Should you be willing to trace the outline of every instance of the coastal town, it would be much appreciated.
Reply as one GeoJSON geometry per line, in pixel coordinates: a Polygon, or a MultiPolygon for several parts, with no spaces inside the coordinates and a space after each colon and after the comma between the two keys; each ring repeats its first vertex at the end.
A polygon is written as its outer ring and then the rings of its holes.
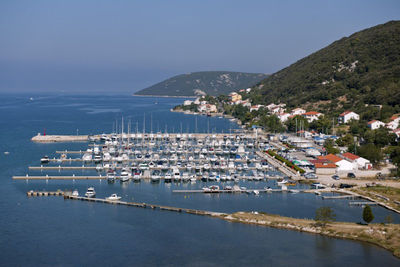
{"type": "MultiPolygon", "coordinates": [[[[229,94],[227,98],[206,96],[198,97],[194,100],[185,100],[181,106],[174,107],[173,111],[182,111],[188,114],[201,114],[211,116],[215,115],[222,116],[227,115],[226,109],[239,107],[247,114],[252,114],[254,118],[244,123],[234,114],[229,114],[228,118],[235,117],[243,128],[253,131],[257,129],[260,133],[263,129],[271,140],[275,140],[283,145],[278,153],[299,167],[311,171],[317,175],[324,176],[331,175],[336,179],[349,176],[354,177],[396,177],[396,165],[387,157],[383,157],[377,160],[373,157],[368,159],[369,153],[359,153],[358,148],[364,140],[353,135],[347,145],[342,141],[349,138],[349,125],[360,120],[360,115],[353,111],[347,110],[328,121],[330,127],[329,132],[315,129],[309,129],[311,124],[315,124],[326,118],[325,114],[312,110],[307,110],[301,107],[287,108],[285,103],[263,105],[255,104],[246,96],[251,92],[251,88],[247,88],[229,94]],[[277,118],[281,125],[281,132],[271,132],[260,125],[260,118],[264,115],[277,118]],[[290,120],[294,125],[288,124],[290,120]]],[[[400,140],[400,131],[399,126],[400,118],[398,114],[393,114],[386,122],[371,120],[364,125],[371,133],[382,131],[391,136],[395,143],[400,140]]]]}

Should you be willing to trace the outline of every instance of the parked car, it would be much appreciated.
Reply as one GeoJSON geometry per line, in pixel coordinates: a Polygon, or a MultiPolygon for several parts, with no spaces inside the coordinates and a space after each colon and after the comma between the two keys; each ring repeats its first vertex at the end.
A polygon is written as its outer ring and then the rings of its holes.
{"type": "Polygon", "coordinates": [[[314,173],[313,173],[309,172],[311,173],[307,173],[303,176],[307,179],[316,179],[319,177],[314,173]]]}
{"type": "Polygon", "coordinates": [[[347,177],[350,178],[356,178],[356,175],[353,173],[351,172],[347,174],[347,177]]]}
{"type": "Polygon", "coordinates": [[[334,175],[333,174],[332,179],[337,180],[341,179],[340,178],[338,175],[334,175]]]}

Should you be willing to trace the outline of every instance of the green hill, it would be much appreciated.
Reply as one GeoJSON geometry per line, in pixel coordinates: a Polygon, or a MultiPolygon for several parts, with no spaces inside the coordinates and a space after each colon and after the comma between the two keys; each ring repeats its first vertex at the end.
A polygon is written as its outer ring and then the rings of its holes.
{"type": "Polygon", "coordinates": [[[400,21],[390,21],[390,22],[367,29],[341,39],[322,49],[271,75],[256,86],[251,96],[256,103],[263,103],[280,102],[287,103],[289,107],[300,106],[308,106],[321,111],[339,111],[351,108],[355,110],[361,110],[367,105],[377,104],[386,106],[391,109],[389,113],[399,112],[400,105],[400,21]]]}
{"type": "Polygon", "coordinates": [[[204,94],[212,95],[214,96],[222,94],[227,94],[233,91],[250,87],[256,84],[268,76],[265,74],[217,71],[206,71],[204,72],[197,72],[175,76],[171,78],[144,89],[135,93],[135,95],[149,95],[172,96],[194,96],[204,94]]]}

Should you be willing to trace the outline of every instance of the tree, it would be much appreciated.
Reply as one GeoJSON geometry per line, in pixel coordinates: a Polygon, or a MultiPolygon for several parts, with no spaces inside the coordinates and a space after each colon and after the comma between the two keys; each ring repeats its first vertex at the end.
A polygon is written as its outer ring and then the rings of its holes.
{"type": "Polygon", "coordinates": [[[375,215],[373,215],[371,207],[368,205],[366,205],[363,210],[363,219],[367,224],[371,222],[372,220],[373,222],[374,216],[375,215]]]}
{"type": "Polygon", "coordinates": [[[363,145],[357,148],[357,154],[360,156],[365,158],[369,160],[374,164],[379,162],[383,159],[383,155],[382,154],[381,149],[373,144],[365,144],[367,145],[363,145]]]}
{"type": "Polygon", "coordinates": [[[288,131],[293,132],[295,132],[297,127],[297,131],[298,131],[302,128],[307,129],[309,128],[309,124],[306,118],[305,118],[302,116],[298,115],[294,117],[287,120],[285,124],[287,125],[288,131]]]}
{"type": "Polygon", "coordinates": [[[321,207],[316,210],[316,212],[315,219],[319,225],[324,226],[329,222],[335,221],[336,215],[330,207],[321,207]]]}
{"type": "Polygon", "coordinates": [[[324,145],[324,147],[327,153],[330,154],[338,154],[340,152],[339,149],[338,149],[334,147],[335,144],[334,140],[329,138],[330,139],[325,140],[324,145]]]}

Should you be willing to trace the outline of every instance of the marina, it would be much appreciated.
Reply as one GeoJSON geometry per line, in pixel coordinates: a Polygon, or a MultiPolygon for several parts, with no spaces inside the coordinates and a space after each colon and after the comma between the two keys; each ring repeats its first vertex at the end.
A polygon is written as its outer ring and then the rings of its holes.
{"type": "MultiPolygon", "coordinates": [[[[256,154],[273,145],[258,134],[258,144],[240,137],[248,134],[229,130],[235,125],[227,120],[202,116],[197,119],[197,132],[203,131],[201,139],[197,139],[198,147],[194,147],[195,140],[186,140],[186,148],[182,140],[138,140],[130,137],[131,149],[126,149],[120,144],[113,147],[129,154],[129,160],[120,162],[123,153],[116,152],[109,161],[95,163],[97,146],[103,156],[113,148],[105,140],[40,143],[32,142],[30,134],[44,128],[54,127],[59,135],[74,134],[76,129],[71,129],[70,117],[75,117],[73,124],[81,132],[93,136],[104,131],[113,132],[119,137],[121,133],[121,122],[119,133],[110,127],[116,116],[113,112],[93,114],[75,109],[80,103],[93,108],[97,105],[123,109],[126,120],[139,121],[139,125],[143,124],[143,112],[146,112],[146,135],[151,136],[150,114],[155,100],[143,98],[147,108],[133,109],[140,115],[134,118],[128,118],[131,101],[124,98],[88,98],[54,98],[37,103],[35,107],[27,106],[25,113],[10,112],[10,121],[18,121],[24,129],[32,129],[15,134],[11,126],[2,132],[4,138],[8,138],[10,147],[5,146],[4,150],[11,152],[3,158],[5,165],[1,172],[6,183],[0,190],[11,206],[5,210],[5,218],[16,218],[19,222],[2,223],[2,227],[9,230],[12,235],[5,233],[4,237],[10,240],[2,253],[12,255],[18,264],[28,264],[33,259],[38,261],[47,257],[52,262],[46,253],[57,255],[59,248],[66,248],[67,254],[60,263],[78,264],[73,255],[83,258],[90,257],[86,264],[127,264],[126,260],[122,261],[105,257],[109,251],[104,240],[112,241],[117,251],[131,256],[130,264],[150,263],[147,256],[149,246],[163,251],[160,255],[150,257],[160,263],[177,252],[194,255],[203,259],[215,254],[217,238],[222,237],[225,244],[244,243],[246,248],[231,247],[229,251],[241,257],[230,256],[229,262],[234,264],[244,259],[249,263],[252,259],[271,260],[255,252],[255,247],[275,253],[281,253],[276,240],[292,240],[293,246],[289,248],[286,241],[280,244],[291,250],[307,255],[318,248],[314,235],[306,235],[289,231],[236,224],[203,216],[189,216],[184,212],[163,212],[158,208],[153,209],[149,205],[204,211],[212,211],[224,214],[240,211],[254,211],[298,218],[314,218],[316,208],[323,206],[331,206],[337,215],[337,220],[355,222],[360,221],[361,206],[349,206],[347,199],[322,200],[322,197],[336,194],[322,191],[321,197],[312,192],[310,186],[296,182],[295,176],[288,178],[267,159],[256,154]],[[97,199],[107,199],[115,193],[124,202],[149,204],[146,208],[133,209],[126,205],[112,204],[115,200],[106,203],[72,199],[63,199],[63,195],[53,196],[49,192],[71,192],[77,190],[83,196],[89,187],[94,187],[97,199]],[[201,190],[217,184],[220,189],[237,186],[259,191],[247,193],[174,193],[175,190],[201,190]],[[15,251],[26,251],[16,240],[25,240],[29,236],[26,246],[35,246],[30,240],[44,240],[37,248],[38,252],[24,258],[18,257],[15,251]],[[220,154],[220,150],[212,146],[213,132],[220,132],[221,147],[229,139],[239,158],[234,153],[220,154]],[[154,169],[164,156],[168,168],[151,178],[154,169]],[[160,244],[159,234],[170,240],[175,240],[174,245],[160,244]],[[193,242],[184,237],[193,236],[194,231],[205,239],[194,238],[193,242]],[[35,119],[43,119],[46,124],[33,127],[35,119]],[[125,166],[128,172],[127,181],[120,179],[125,166]],[[48,115],[53,113],[47,105],[58,106],[53,118],[48,115]],[[178,153],[180,143],[183,151],[192,146],[191,153],[178,153]],[[287,180],[287,191],[281,191],[281,183],[287,180]],[[180,178],[174,180],[174,171],[178,167],[180,178]],[[225,168],[218,168],[217,162],[222,162],[228,163],[225,168]],[[31,190],[37,192],[37,196],[26,197],[31,190]],[[238,153],[240,144],[244,145],[245,153],[238,153]],[[59,176],[69,177],[67,179],[45,179],[59,176]],[[268,186],[273,190],[269,193],[261,191],[268,186]],[[197,253],[193,247],[201,247],[201,255],[197,253]],[[208,149],[207,154],[200,155],[203,148],[208,149]],[[61,235],[65,237],[61,243],[58,238],[51,240],[61,235]],[[62,167],[75,167],[80,169],[58,169],[62,167]],[[92,158],[84,157],[88,149],[92,158]],[[304,251],[300,245],[309,242],[304,251]],[[40,162],[48,155],[48,163],[40,162]],[[265,174],[262,179],[256,177],[261,173],[265,174]],[[113,170],[107,178],[109,166],[113,170]],[[208,174],[211,179],[200,179],[208,174]],[[140,151],[141,157],[137,157],[135,151],[140,151]],[[30,230],[20,232],[21,227],[30,230]],[[206,134],[209,123],[211,130],[206,134]],[[93,179],[80,179],[93,176],[93,179]],[[163,152],[157,151],[162,146],[163,152]]],[[[165,102],[166,111],[153,115],[153,138],[158,132],[157,121],[165,121],[170,135],[182,128],[188,128],[187,134],[196,132],[195,118],[178,113],[168,114],[171,100],[163,99],[159,103],[165,102]]],[[[325,241],[336,246],[334,255],[365,254],[365,244],[329,238],[325,241]]],[[[382,222],[389,212],[378,206],[372,206],[376,222],[382,222]]],[[[374,253],[386,253],[386,259],[390,259],[391,254],[372,247],[374,253]]],[[[396,223],[399,218],[391,212],[396,223]]]]}

